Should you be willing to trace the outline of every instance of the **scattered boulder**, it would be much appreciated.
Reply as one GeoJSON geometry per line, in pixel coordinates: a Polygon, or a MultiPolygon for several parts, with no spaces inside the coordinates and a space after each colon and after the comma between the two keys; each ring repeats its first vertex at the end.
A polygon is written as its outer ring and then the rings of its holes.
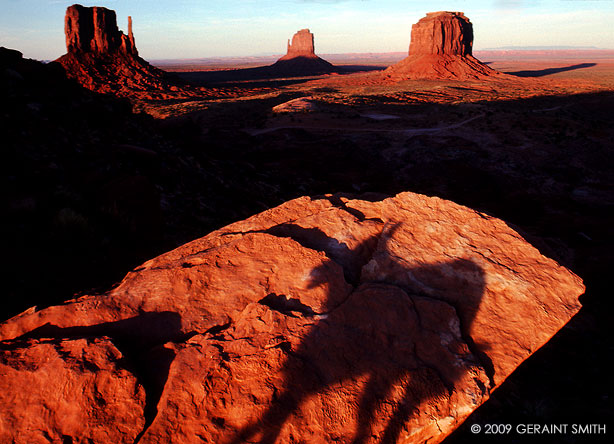
{"type": "MultiPolygon", "coordinates": [[[[315,199],[303,197],[228,226],[149,261],[127,275],[118,287],[103,295],[86,296],[41,310],[31,309],[0,325],[0,346],[9,347],[16,343],[33,356],[27,363],[33,368],[46,363],[45,353],[30,351],[42,342],[88,340],[91,346],[110,347],[109,341],[124,350],[138,350],[136,357],[126,352],[126,363],[134,359],[151,372],[143,386],[147,392],[146,423],[139,435],[141,443],[226,442],[439,442],[455,429],[522,362],[552,337],[579,309],[584,286],[577,276],[542,254],[502,221],[440,198],[405,193],[376,202],[331,195],[315,199]]],[[[56,437],[61,426],[45,417],[28,424],[28,433],[47,433],[56,437]]],[[[24,409],[21,398],[10,397],[1,404],[4,416],[14,417],[24,409]]],[[[24,392],[39,390],[10,373],[4,384],[19,384],[24,392]]],[[[56,384],[69,378],[64,372],[48,371],[46,377],[56,384]]],[[[128,418],[109,419],[108,426],[116,434],[128,418]]],[[[34,412],[45,401],[32,395],[28,408],[34,412]]],[[[84,409],[104,409],[93,395],[84,409]]],[[[95,375],[105,370],[99,365],[82,369],[95,375]]],[[[135,430],[131,430],[113,442],[129,441],[135,430]]],[[[65,437],[77,439],[77,431],[61,429],[65,437]]],[[[9,366],[13,355],[0,357],[1,366],[9,366]]],[[[18,422],[12,434],[26,433],[18,422]]]]}
{"type": "Polygon", "coordinates": [[[453,12],[442,11],[429,13],[412,26],[410,47],[408,57],[387,69],[385,73],[388,77],[397,80],[425,78],[440,79],[457,79],[486,78],[500,73],[483,64],[472,55],[473,37],[473,26],[467,17],[461,12],[453,12]]]}

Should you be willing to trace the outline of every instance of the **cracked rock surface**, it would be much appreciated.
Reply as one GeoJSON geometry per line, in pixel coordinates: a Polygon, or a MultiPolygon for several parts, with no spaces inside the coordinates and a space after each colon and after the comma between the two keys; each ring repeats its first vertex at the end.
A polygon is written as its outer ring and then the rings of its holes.
{"type": "MultiPolygon", "coordinates": [[[[113,442],[166,443],[314,442],[318,443],[439,442],[455,429],[523,361],[552,337],[580,308],[578,298],[585,290],[579,277],[544,256],[501,220],[438,198],[404,193],[376,202],[333,195],[316,198],[303,197],[228,226],[149,261],[127,275],[117,287],[105,294],[86,296],[38,311],[33,308],[0,325],[0,381],[14,391],[2,392],[0,432],[19,442],[27,442],[25,429],[44,442],[69,438],[79,443],[85,432],[54,419],[62,405],[75,405],[81,427],[94,430],[102,417],[113,442]],[[60,387],[78,378],[103,378],[109,390],[58,391],[53,398],[38,389],[46,379],[60,387]],[[27,401],[29,412],[47,412],[28,421],[16,419],[27,401]],[[51,361],[48,372],[32,372],[51,361]],[[70,353],[57,351],[71,343],[70,353]],[[106,416],[112,405],[116,416],[106,416]]],[[[92,431],[89,442],[110,442],[92,431]]]]}

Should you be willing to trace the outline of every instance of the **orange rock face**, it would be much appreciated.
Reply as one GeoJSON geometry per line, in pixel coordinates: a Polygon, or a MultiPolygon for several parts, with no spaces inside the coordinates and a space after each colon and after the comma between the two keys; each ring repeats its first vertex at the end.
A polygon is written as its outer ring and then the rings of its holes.
{"type": "MultiPolygon", "coordinates": [[[[502,221],[451,202],[408,193],[377,202],[334,196],[298,199],[226,227],[147,262],[129,274],[117,288],[105,294],[84,297],[38,311],[32,309],[0,325],[0,343],[7,351],[0,360],[3,369],[14,365],[16,353],[28,354],[28,367],[38,368],[50,359],[60,363],[44,374],[54,384],[69,381],[79,362],[57,353],[57,344],[86,342],[99,356],[108,356],[111,343],[121,349],[141,384],[147,394],[145,406],[130,410],[144,418],[140,423],[130,417],[108,418],[108,429],[127,434],[113,442],[130,441],[124,423],[133,422],[141,443],[340,442],[439,442],[455,429],[516,367],[560,329],[580,307],[578,297],[585,290],[579,277],[542,255],[502,221]]],[[[10,434],[35,433],[72,437],[83,436],[44,417],[21,422],[14,419],[10,434]]],[[[16,418],[27,397],[32,413],[45,407],[43,396],[9,396],[0,405],[2,417],[16,418]]],[[[22,372],[5,372],[5,386],[17,385],[26,393],[39,390],[22,372]]],[[[88,411],[105,408],[86,389],[79,399],[88,411]]],[[[98,378],[110,365],[81,366],[82,375],[98,378]]],[[[126,387],[127,378],[108,377],[109,386],[126,387]]]]}
{"type": "Polygon", "coordinates": [[[500,73],[483,64],[472,55],[473,37],[473,27],[468,18],[461,12],[447,12],[441,11],[428,14],[412,26],[410,47],[408,57],[385,71],[386,75],[393,80],[418,79],[424,78],[441,79],[458,79],[485,78],[500,73]]]}
{"type": "Polygon", "coordinates": [[[65,442],[71,438],[76,440],[71,442],[102,442],[132,443],[144,425],[145,392],[135,376],[122,365],[122,353],[106,338],[68,339],[43,339],[0,343],[0,442],[31,443],[54,442],[65,442]]]}
{"type": "Polygon", "coordinates": [[[303,56],[310,57],[315,57],[314,39],[314,35],[307,29],[302,29],[293,35],[292,42],[288,41],[287,53],[286,57],[290,58],[291,57],[303,56]]]}
{"type": "Polygon", "coordinates": [[[440,55],[458,55],[463,56],[472,55],[473,33],[473,28],[471,23],[467,17],[461,12],[436,12],[430,13],[412,26],[411,37],[411,42],[409,50],[409,55],[437,54],[440,55]]]}

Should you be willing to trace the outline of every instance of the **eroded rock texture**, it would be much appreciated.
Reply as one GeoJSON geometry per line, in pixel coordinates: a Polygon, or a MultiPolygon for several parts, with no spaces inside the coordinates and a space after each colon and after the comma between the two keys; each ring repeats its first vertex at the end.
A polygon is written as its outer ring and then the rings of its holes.
{"type": "Polygon", "coordinates": [[[473,26],[467,17],[461,12],[451,12],[442,11],[429,13],[412,26],[409,54],[407,58],[387,69],[386,74],[394,80],[399,80],[420,78],[451,79],[485,78],[500,73],[483,64],[472,55],[473,37],[473,26]]]}
{"type": "MultiPolygon", "coordinates": [[[[339,442],[348,443],[403,442],[439,442],[460,424],[516,367],[560,329],[580,307],[578,297],[585,290],[579,278],[539,252],[502,221],[451,202],[405,192],[377,203],[335,195],[316,199],[303,197],[226,227],[154,259],[128,274],[119,286],[106,294],[84,297],[38,311],[32,309],[0,325],[1,344],[18,344],[33,356],[31,366],[41,366],[46,354],[29,351],[43,341],[73,341],[87,336],[90,346],[107,347],[117,343],[134,369],[147,393],[142,430],[133,422],[141,443],[339,442]]],[[[21,398],[8,398],[1,406],[3,416],[15,417],[23,407],[21,398]]],[[[73,436],[52,422],[40,420],[29,428],[73,436]]],[[[32,388],[13,375],[5,383],[19,385],[26,394],[32,388]]],[[[95,397],[88,402],[86,391],[83,402],[93,411],[99,408],[95,397]]],[[[28,398],[31,410],[44,401],[33,395],[28,398]]],[[[47,372],[54,381],[68,378],[63,372],[47,372]]],[[[108,427],[118,431],[117,419],[108,421],[108,427]]],[[[99,375],[94,367],[82,370],[99,375]]],[[[15,436],[24,431],[15,427],[15,436]]]]}
{"type": "Polygon", "coordinates": [[[135,376],[123,366],[121,352],[106,337],[74,339],[41,339],[0,343],[0,441],[8,443],[81,442],[96,442],[133,443],[144,423],[145,392],[135,376]]]}

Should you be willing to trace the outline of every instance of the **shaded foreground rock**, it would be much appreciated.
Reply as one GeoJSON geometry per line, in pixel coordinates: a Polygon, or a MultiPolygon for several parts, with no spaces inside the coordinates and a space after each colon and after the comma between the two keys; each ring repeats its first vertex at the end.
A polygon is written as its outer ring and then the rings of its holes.
{"type": "Polygon", "coordinates": [[[441,79],[455,79],[486,78],[499,73],[478,60],[472,55],[473,37],[473,26],[467,17],[461,12],[451,12],[441,11],[429,13],[412,26],[410,47],[408,57],[387,69],[384,74],[395,80],[426,78],[441,79]]]}
{"type": "MultiPolygon", "coordinates": [[[[577,299],[584,289],[580,278],[542,255],[502,221],[450,202],[407,192],[376,203],[337,195],[316,199],[303,197],[226,227],[143,264],[107,294],[84,297],[38,311],[32,309],[0,325],[1,344],[12,344],[15,339],[70,341],[73,337],[111,338],[112,342],[140,350],[141,367],[155,369],[147,380],[147,424],[140,437],[140,443],[233,442],[440,442],[497,388],[516,367],[560,329],[580,307],[577,299]],[[169,359],[159,366],[161,355],[169,359]]],[[[3,416],[14,415],[23,408],[18,400],[2,403],[3,416]]],[[[53,422],[36,425],[53,429],[53,422]]],[[[66,378],[51,372],[49,378],[66,378]]]]}

